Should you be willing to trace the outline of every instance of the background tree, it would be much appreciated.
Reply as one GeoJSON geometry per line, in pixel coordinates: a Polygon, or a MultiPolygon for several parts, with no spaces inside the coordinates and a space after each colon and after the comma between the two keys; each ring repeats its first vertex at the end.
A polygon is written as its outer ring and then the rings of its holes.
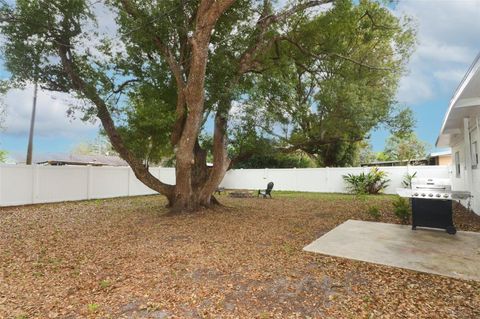
{"type": "Polygon", "coordinates": [[[73,147],[70,153],[76,155],[100,155],[113,156],[117,155],[112,146],[106,137],[100,134],[93,140],[79,143],[73,147]]]}
{"type": "MultiPolygon", "coordinates": [[[[293,114],[306,114],[295,120],[289,136],[295,147],[321,157],[324,163],[331,163],[329,148],[349,149],[348,145],[337,145],[361,138],[367,127],[390,118],[392,92],[409,51],[412,31],[385,8],[374,2],[362,0],[358,6],[346,0],[336,1],[331,15],[329,10],[308,10],[332,2],[331,0],[296,1],[278,9],[268,0],[196,0],[188,1],[160,0],[154,1],[112,0],[104,2],[116,16],[118,31],[114,37],[102,36],[95,30],[95,7],[100,3],[86,0],[18,0],[14,6],[2,5],[0,12],[1,30],[4,37],[3,50],[6,65],[12,76],[12,85],[23,85],[36,79],[43,89],[71,93],[84,103],[75,108],[81,111],[85,120],[98,117],[113,147],[130,165],[138,179],[151,188],[165,195],[173,210],[194,210],[215,202],[212,195],[231,163],[227,147],[227,130],[233,102],[242,100],[259,101],[264,97],[266,106],[287,96],[271,96],[269,80],[277,86],[285,76],[286,93],[303,92],[296,99],[305,98],[305,87],[316,86],[306,97],[321,115],[310,118],[308,108],[303,104],[293,105],[297,110],[290,109],[287,103],[278,104],[277,115],[282,108],[293,114]],[[176,185],[167,185],[151,175],[146,164],[152,155],[170,152],[175,155],[176,185]],[[206,167],[207,153],[200,145],[199,136],[209,119],[213,120],[212,168],[206,167]],[[342,130],[336,129],[333,123],[358,113],[364,114],[365,120],[360,117],[352,121],[344,120],[342,130]],[[353,110],[359,105],[381,115],[375,116],[353,110]],[[307,73],[298,82],[298,69],[307,73]],[[358,49],[357,43],[371,43],[358,49]],[[382,85],[385,91],[371,89],[382,85]],[[354,123],[365,123],[358,130],[354,123]],[[307,70],[326,67],[311,73],[307,70]],[[302,90],[291,90],[297,84],[302,90]],[[327,132],[332,131],[330,138],[325,138],[327,132]],[[340,110],[332,113],[330,107],[340,110]]],[[[242,103],[241,112],[251,112],[242,103]]],[[[275,92],[282,94],[280,85],[275,92]]]]}
{"type": "Polygon", "coordinates": [[[386,155],[387,160],[394,161],[408,161],[425,158],[428,154],[427,153],[428,145],[423,141],[419,140],[415,133],[409,133],[411,134],[399,135],[393,135],[388,138],[386,142],[385,149],[383,153],[386,155]]]}
{"type": "Polygon", "coordinates": [[[367,140],[363,140],[365,141],[359,142],[358,163],[356,166],[359,166],[360,164],[373,162],[376,160],[376,156],[375,151],[374,153],[371,143],[367,140]]]}
{"type": "Polygon", "coordinates": [[[8,152],[4,150],[0,150],[0,163],[5,163],[7,161],[8,153],[8,152]]]}
{"type": "Polygon", "coordinates": [[[320,17],[313,19],[302,16],[295,21],[300,26],[287,34],[278,36],[267,57],[269,63],[262,73],[255,78],[257,82],[244,102],[249,109],[243,122],[256,121],[255,130],[263,131],[283,140],[286,144],[285,151],[303,151],[317,158],[318,166],[347,166],[355,164],[361,141],[367,137],[370,131],[381,126],[388,127],[394,133],[410,132],[414,118],[409,108],[401,108],[396,105],[395,97],[398,81],[412,48],[414,32],[408,27],[408,21],[402,21],[393,16],[388,9],[375,2],[363,1],[356,5],[349,1],[337,1],[334,8],[320,17]]]}

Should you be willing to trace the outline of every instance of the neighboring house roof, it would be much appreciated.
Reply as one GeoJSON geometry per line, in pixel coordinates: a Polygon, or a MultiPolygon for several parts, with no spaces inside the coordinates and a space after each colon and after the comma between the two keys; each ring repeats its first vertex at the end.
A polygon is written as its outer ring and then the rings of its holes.
{"type": "MultiPolygon", "coordinates": [[[[104,166],[126,166],[129,164],[118,156],[96,155],[78,155],[74,154],[54,153],[49,154],[42,154],[34,155],[33,162],[37,164],[64,165],[81,165],[104,166]]],[[[16,160],[17,164],[21,164],[25,163],[25,159],[18,156],[14,156],[16,160]]]]}
{"type": "Polygon", "coordinates": [[[438,152],[434,152],[430,153],[428,157],[431,158],[433,157],[444,156],[452,155],[452,152],[450,148],[449,150],[441,151],[438,152]]]}
{"type": "Polygon", "coordinates": [[[438,147],[446,147],[451,146],[454,141],[463,134],[463,119],[469,117],[475,117],[480,115],[480,53],[475,59],[454,94],[449,104],[442,126],[439,137],[437,138],[436,145],[438,147]]]}
{"type": "Polygon", "coordinates": [[[422,158],[412,159],[410,161],[404,160],[382,161],[376,161],[364,163],[361,163],[361,166],[393,166],[405,164],[408,162],[410,163],[417,164],[428,163],[431,158],[442,156],[451,156],[451,149],[443,151],[435,152],[430,153],[426,158],[422,158]]]}
{"type": "Polygon", "coordinates": [[[382,161],[376,161],[364,163],[361,163],[361,166],[397,166],[408,163],[421,163],[426,162],[429,160],[426,158],[418,158],[420,159],[402,160],[382,161]]]}

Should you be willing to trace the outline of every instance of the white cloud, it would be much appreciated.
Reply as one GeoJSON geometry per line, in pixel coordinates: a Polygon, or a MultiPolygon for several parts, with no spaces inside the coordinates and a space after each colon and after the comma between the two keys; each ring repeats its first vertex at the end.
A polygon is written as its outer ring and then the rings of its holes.
{"type": "Polygon", "coordinates": [[[410,75],[401,79],[397,95],[400,103],[405,103],[409,105],[415,103],[419,101],[424,101],[429,99],[433,97],[433,91],[432,87],[428,84],[428,80],[421,74],[414,73],[410,75]]]}
{"type": "MultiPolygon", "coordinates": [[[[66,137],[76,137],[98,131],[98,123],[94,124],[88,122],[84,122],[79,119],[71,118],[67,117],[68,104],[72,101],[67,95],[58,93],[46,92],[39,89],[38,91],[35,126],[35,135],[47,137],[57,136],[66,137]]],[[[4,124],[5,128],[4,135],[27,135],[29,131],[33,97],[33,85],[29,85],[23,90],[17,89],[9,91],[4,99],[6,107],[6,118],[4,124]]]]}
{"type": "Polygon", "coordinates": [[[465,74],[465,70],[461,69],[449,69],[447,70],[443,70],[435,71],[433,74],[436,79],[443,81],[453,82],[453,84],[457,84],[461,81],[465,74]]]}
{"type": "Polygon", "coordinates": [[[405,14],[414,18],[418,24],[417,36],[418,44],[409,64],[409,74],[402,78],[397,97],[400,102],[411,104],[424,102],[433,97],[443,94],[449,95],[460,81],[480,49],[478,38],[478,30],[480,30],[480,0],[423,1],[415,0],[400,1],[394,12],[398,14],[405,14]]]}

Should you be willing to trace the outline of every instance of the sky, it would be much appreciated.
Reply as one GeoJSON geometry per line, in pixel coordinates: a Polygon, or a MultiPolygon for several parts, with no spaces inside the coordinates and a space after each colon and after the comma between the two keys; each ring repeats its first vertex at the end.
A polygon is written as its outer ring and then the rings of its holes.
{"type": "MultiPolygon", "coordinates": [[[[480,0],[400,0],[393,10],[396,15],[407,15],[413,18],[417,28],[417,45],[407,67],[407,72],[400,81],[397,99],[400,104],[411,107],[417,120],[416,134],[430,145],[432,151],[450,100],[457,86],[480,49],[480,0]]],[[[98,134],[99,123],[85,123],[78,119],[66,117],[68,97],[39,90],[37,105],[37,117],[35,122],[34,153],[70,152],[79,143],[93,141],[98,134]]],[[[0,133],[0,148],[17,155],[25,153],[27,148],[33,93],[33,86],[28,86],[23,90],[13,90],[4,97],[7,114],[3,124],[4,128],[0,133]]],[[[386,130],[379,130],[371,133],[371,140],[374,151],[381,151],[389,134],[386,130]]],[[[0,64],[0,79],[9,77],[4,67],[0,64]]]]}

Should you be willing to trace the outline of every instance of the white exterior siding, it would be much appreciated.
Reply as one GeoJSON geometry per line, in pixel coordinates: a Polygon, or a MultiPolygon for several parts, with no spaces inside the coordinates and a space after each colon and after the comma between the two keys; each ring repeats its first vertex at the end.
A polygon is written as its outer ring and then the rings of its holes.
{"type": "Polygon", "coordinates": [[[471,190],[473,197],[472,203],[472,207],[475,213],[479,215],[480,215],[480,171],[479,169],[475,169],[474,171],[473,169],[473,184],[471,190]]]}
{"type": "Polygon", "coordinates": [[[465,159],[464,145],[463,141],[452,147],[452,151],[453,161],[451,171],[452,169],[452,190],[459,190],[466,191],[468,187],[466,184],[465,159]],[[456,157],[457,152],[459,154],[460,166],[460,176],[457,176],[456,171],[456,164],[457,166],[456,157]]]}
{"type": "MultiPolygon", "coordinates": [[[[476,214],[480,215],[480,166],[475,164],[472,158],[472,167],[467,167],[467,160],[466,156],[470,156],[471,159],[473,154],[465,154],[466,145],[464,139],[459,140],[452,147],[452,153],[453,161],[451,170],[452,172],[452,189],[462,191],[470,191],[474,197],[471,200],[471,207],[476,214]],[[456,177],[455,154],[458,152],[460,156],[460,177],[456,177]],[[471,174],[471,185],[469,185],[468,178],[468,174],[471,174]]],[[[476,121],[470,121],[469,132],[470,140],[466,142],[471,144],[477,140],[477,146],[480,140],[478,134],[479,131],[476,128],[476,121]]]]}
{"type": "Polygon", "coordinates": [[[437,147],[451,147],[454,160],[456,151],[460,155],[461,169],[461,173],[459,177],[456,176],[455,159],[452,173],[452,186],[454,190],[461,190],[470,191],[473,196],[472,201],[472,207],[476,214],[480,214],[480,166],[478,162],[475,150],[480,151],[480,117],[480,54],[478,54],[457,88],[449,104],[436,144],[437,147]]]}

